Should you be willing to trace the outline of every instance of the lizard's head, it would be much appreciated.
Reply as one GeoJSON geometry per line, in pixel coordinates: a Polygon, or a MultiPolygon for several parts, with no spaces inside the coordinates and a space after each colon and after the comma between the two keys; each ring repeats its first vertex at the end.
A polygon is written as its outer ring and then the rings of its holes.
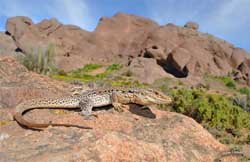
{"type": "Polygon", "coordinates": [[[140,102],[139,104],[145,105],[148,104],[168,104],[172,102],[172,101],[171,97],[170,97],[166,95],[161,92],[151,89],[142,89],[144,90],[140,91],[137,97],[138,102],[140,102]]]}

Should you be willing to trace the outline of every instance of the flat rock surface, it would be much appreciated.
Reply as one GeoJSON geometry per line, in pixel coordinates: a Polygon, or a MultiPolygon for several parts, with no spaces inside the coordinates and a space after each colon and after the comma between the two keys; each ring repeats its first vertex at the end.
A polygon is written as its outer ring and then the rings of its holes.
{"type": "MultiPolygon", "coordinates": [[[[148,109],[141,109],[137,106],[131,104],[129,112],[118,113],[108,110],[97,110],[93,113],[98,114],[98,118],[93,118],[90,120],[84,120],[79,114],[72,112],[61,113],[60,115],[47,110],[34,110],[28,113],[25,117],[37,122],[46,122],[51,121],[61,123],[72,123],[91,127],[94,129],[85,129],[61,127],[51,127],[47,128],[42,131],[36,131],[22,128],[16,122],[12,121],[0,127],[0,161],[23,161],[27,162],[36,161],[57,162],[64,161],[102,161],[106,162],[113,161],[163,161],[183,162],[187,161],[194,162],[205,162],[212,161],[219,156],[219,153],[228,149],[226,146],[221,144],[212,137],[208,132],[192,119],[180,114],[158,110],[154,108],[148,109]]],[[[231,157],[230,160],[236,160],[231,157]]]]}

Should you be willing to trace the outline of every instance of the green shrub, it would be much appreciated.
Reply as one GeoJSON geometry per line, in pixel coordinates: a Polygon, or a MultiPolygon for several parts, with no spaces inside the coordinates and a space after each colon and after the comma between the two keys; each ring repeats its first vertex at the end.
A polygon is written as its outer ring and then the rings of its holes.
{"type": "Polygon", "coordinates": [[[23,57],[19,57],[18,59],[27,69],[41,74],[45,74],[47,75],[51,73],[55,68],[54,61],[55,50],[54,45],[50,44],[45,50],[41,48],[36,49],[38,50],[33,49],[32,52],[28,53],[23,57]]]}
{"type": "Polygon", "coordinates": [[[178,90],[173,90],[172,94],[174,103],[173,104],[173,110],[184,114],[189,116],[193,118],[198,122],[203,124],[207,128],[228,129],[233,129],[250,128],[250,115],[239,107],[232,104],[229,99],[224,96],[216,94],[208,94],[204,91],[200,89],[195,89],[191,90],[187,89],[176,89],[178,90]]]}
{"type": "Polygon", "coordinates": [[[79,69],[80,71],[88,73],[86,72],[90,72],[99,68],[103,66],[99,64],[87,64],[81,69],[79,69]]]}
{"type": "Polygon", "coordinates": [[[224,76],[220,77],[216,77],[217,79],[222,81],[227,87],[234,89],[236,88],[236,84],[235,79],[234,81],[231,77],[227,76],[224,76]]]}
{"type": "Polygon", "coordinates": [[[99,68],[103,66],[99,64],[88,64],[83,67],[84,68],[78,68],[80,69],[73,70],[67,73],[63,72],[64,71],[57,70],[57,72],[50,76],[55,79],[68,81],[73,80],[79,80],[84,82],[100,80],[107,79],[107,77],[111,75],[112,72],[118,70],[122,68],[122,65],[118,64],[112,64],[108,66],[104,72],[96,75],[91,75],[88,73],[99,68]]]}
{"type": "Polygon", "coordinates": [[[250,100],[249,96],[244,96],[246,95],[242,96],[237,96],[232,98],[233,104],[240,107],[244,110],[246,111],[250,111],[250,100]]]}
{"type": "Polygon", "coordinates": [[[241,88],[240,91],[239,89],[240,93],[248,95],[250,95],[250,88],[243,87],[245,88],[241,88]]]}
{"type": "Polygon", "coordinates": [[[112,64],[108,66],[106,70],[106,72],[111,72],[116,70],[120,70],[122,67],[122,65],[120,64],[112,64]]]}
{"type": "Polygon", "coordinates": [[[68,74],[73,77],[79,77],[77,78],[81,77],[85,77],[86,75],[86,73],[90,72],[99,68],[103,66],[99,64],[89,64],[85,65],[83,68],[75,69],[77,70],[73,70],[68,74]]]}

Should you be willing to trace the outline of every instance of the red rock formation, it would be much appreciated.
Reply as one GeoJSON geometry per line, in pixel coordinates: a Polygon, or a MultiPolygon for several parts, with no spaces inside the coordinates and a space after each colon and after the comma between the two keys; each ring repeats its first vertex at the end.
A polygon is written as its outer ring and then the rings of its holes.
{"type": "MultiPolygon", "coordinates": [[[[242,70],[238,67],[247,59],[247,53],[242,49],[236,48],[231,44],[225,41],[204,33],[198,32],[198,24],[189,21],[184,27],[179,27],[173,24],[168,24],[164,26],[160,26],[152,20],[129,14],[119,13],[110,18],[105,17],[101,18],[99,23],[94,32],[88,32],[78,27],[70,25],[63,25],[55,19],[45,20],[37,24],[33,24],[29,18],[23,17],[18,17],[12,18],[7,21],[7,30],[15,40],[18,47],[25,53],[36,50],[39,48],[46,49],[50,43],[56,45],[56,63],[58,67],[67,70],[78,68],[88,63],[123,63],[126,65],[134,58],[139,57],[154,58],[163,69],[177,77],[183,77],[197,75],[201,75],[205,73],[209,73],[213,75],[226,75],[234,69],[242,70]]],[[[245,71],[241,73],[245,76],[245,71]]]]}

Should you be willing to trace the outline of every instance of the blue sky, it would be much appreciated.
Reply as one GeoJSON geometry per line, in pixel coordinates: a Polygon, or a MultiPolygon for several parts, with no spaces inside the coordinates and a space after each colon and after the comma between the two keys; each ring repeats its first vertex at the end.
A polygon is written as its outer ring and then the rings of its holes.
{"type": "Polygon", "coordinates": [[[86,30],[90,31],[94,30],[101,16],[106,16],[110,17],[118,12],[123,12],[143,16],[156,21],[161,25],[164,25],[168,23],[173,23],[182,26],[188,21],[190,20],[198,22],[200,26],[200,31],[212,34],[234,44],[235,46],[243,48],[250,52],[250,0],[0,0],[0,31],[5,31],[5,23],[7,18],[10,17],[20,15],[29,17],[36,23],[41,21],[42,19],[55,17],[61,22],[65,24],[75,24],[86,30]]]}

